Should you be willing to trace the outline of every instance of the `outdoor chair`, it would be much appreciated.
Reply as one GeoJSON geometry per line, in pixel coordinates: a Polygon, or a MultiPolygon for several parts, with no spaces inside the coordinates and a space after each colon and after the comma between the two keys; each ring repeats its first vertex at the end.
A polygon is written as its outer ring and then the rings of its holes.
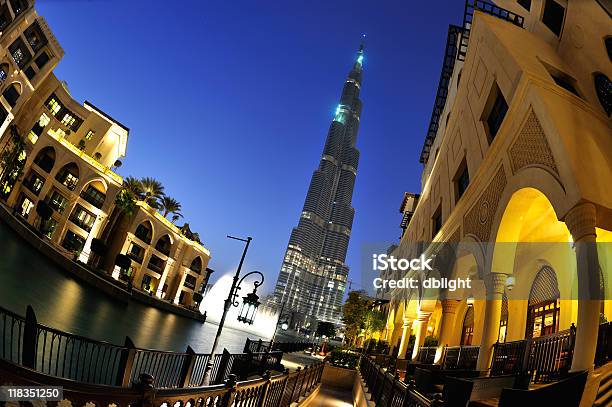
{"type": "Polygon", "coordinates": [[[514,374],[494,377],[479,377],[468,379],[449,376],[445,378],[444,387],[442,393],[442,397],[445,407],[465,407],[470,401],[491,399],[500,397],[503,389],[509,387],[514,388],[516,381],[514,374]]]}
{"type": "Polygon", "coordinates": [[[570,374],[570,377],[555,383],[549,384],[533,390],[507,389],[502,390],[499,402],[499,407],[531,406],[546,405],[552,402],[558,402],[567,407],[579,406],[587,379],[588,372],[584,371],[570,374]]]}

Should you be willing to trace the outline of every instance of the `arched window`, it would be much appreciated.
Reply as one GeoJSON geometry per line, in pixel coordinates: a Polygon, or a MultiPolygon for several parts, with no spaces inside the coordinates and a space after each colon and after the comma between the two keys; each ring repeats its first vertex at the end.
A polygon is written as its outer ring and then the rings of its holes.
{"type": "Polygon", "coordinates": [[[605,46],[608,54],[609,59],[612,61],[612,36],[609,36],[604,39],[605,46]]]}
{"type": "Polygon", "coordinates": [[[195,272],[198,274],[200,274],[202,269],[202,261],[200,257],[196,257],[192,262],[190,266],[190,270],[195,272]]]}
{"type": "Polygon", "coordinates": [[[169,255],[172,243],[169,234],[168,236],[167,234],[158,239],[158,240],[155,247],[158,251],[166,255],[169,255]]]}
{"type": "Polygon", "coordinates": [[[4,82],[8,77],[9,67],[9,65],[5,63],[1,64],[0,65],[0,82],[4,82]]]}
{"type": "Polygon", "coordinates": [[[152,236],[152,225],[149,221],[145,221],[138,225],[135,231],[135,236],[137,237],[144,242],[148,244],[152,243],[151,242],[152,236]]]}
{"type": "Polygon", "coordinates": [[[601,73],[596,73],[594,77],[594,83],[597,95],[602,106],[604,110],[609,117],[612,112],[612,82],[605,74],[601,73]]]}
{"type": "Polygon", "coordinates": [[[79,176],[79,169],[75,163],[69,163],[60,169],[56,176],[56,180],[65,186],[70,190],[74,190],[78,184],[79,176]]]}
{"type": "Polygon", "coordinates": [[[560,305],[559,301],[560,295],[556,274],[552,268],[548,266],[543,266],[532,283],[528,304],[527,323],[525,337],[529,339],[536,337],[546,336],[554,333],[558,331],[559,323],[560,305]]]}
{"type": "Polygon", "coordinates": [[[473,335],[474,329],[474,315],[473,306],[469,305],[464,317],[463,324],[461,341],[460,346],[468,346],[472,344],[473,335]]]}
{"type": "Polygon", "coordinates": [[[502,343],[506,342],[507,331],[508,321],[508,299],[505,291],[502,296],[502,304],[501,311],[500,324],[498,334],[498,342],[502,343]]]}
{"type": "Polygon", "coordinates": [[[2,94],[2,95],[10,106],[13,107],[15,106],[20,95],[19,89],[15,83],[13,83],[6,88],[2,94]]]}
{"type": "Polygon", "coordinates": [[[106,190],[105,186],[102,182],[98,181],[92,181],[82,190],[80,196],[86,201],[95,207],[99,209],[103,207],[106,197],[106,190]]]}
{"type": "Polygon", "coordinates": [[[38,153],[34,161],[42,170],[48,173],[51,171],[55,163],[55,157],[56,157],[54,149],[51,147],[45,147],[38,153]]]}

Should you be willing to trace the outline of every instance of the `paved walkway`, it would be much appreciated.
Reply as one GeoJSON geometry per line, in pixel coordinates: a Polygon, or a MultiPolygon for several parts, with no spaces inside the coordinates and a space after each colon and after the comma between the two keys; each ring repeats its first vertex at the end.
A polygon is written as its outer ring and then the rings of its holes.
{"type": "Polygon", "coordinates": [[[324,386],[322,386],[318,394],[312,401],[307,404],[308,407],[353,407],[353,401],[352,394],[345,390],[335,389],[324,386]]]}

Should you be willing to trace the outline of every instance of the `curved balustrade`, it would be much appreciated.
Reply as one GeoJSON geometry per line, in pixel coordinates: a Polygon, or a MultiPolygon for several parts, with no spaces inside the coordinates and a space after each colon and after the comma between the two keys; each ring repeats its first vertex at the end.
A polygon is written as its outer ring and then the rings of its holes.
{"type": "Polygon", "coordinates": [[[378,405],[393,407],[429,407],[442,406],[441,400],[437,395],[432,401],[416,390],[414,380],[407,383],[400,381],[398,375],[392,375],[386,370],[375,364],[373,360],[366,356],[361,357],[359,369],[360,373],[374,402],[378,405]]]}
{"type": "Polygon", "coordinates": [[[44,384],[51,386],[63,386],[63,398],[75,405],[84,405],[91,402],[98,406],[140,406],[171,407],[176,405],[198,407],[260,406],[267,407],[288,407],[293,403],[298,402],[311,393],[320,383],[324,365],[320,363],[292,373],[287,372],[273,376],[268,372],[260,379],[237,382],[232,374],[224,384],[201,387],[157,389],[153,384],[156,378],[143,373],[135,384],[128,388],[114,386],[94,385],[46,375],[0,358],[0,385],[10,384],[23,386],[44,384]]]}
{"type": "MultiPolygon", "coordinates": [[[[144,373],[155,378],[153,384],[157,388],[192,388],[202,386],[204,379],[206,367],[211,358],[210,354],[194,352],[189,346],[185,352],[171,352],[137,348],[127,336],[123,346],[92,339],[61,331],[38,323],[33,309],[28,307],[25,317],[0,307],[0,359],[14,363],[46,375],[67,379],[86,384],[129,387],[136,385],[144,373]]],[[[211,383],[218,384],[225,382],[233,373],[241,379],[270,370],[282,371],[282,363],[283,351],[278,350],[270,351],[271,345],[258,347],[263,351],[249,351],[239,354],[231,354],[226,350],[221,354],[214,355],[212,362],[211,383]]],[[[305,345],[300,343],[296,345],[279,343],[274,345],[285,349],[300,348],[305,345]]],[[[249,349],[254,345],[261,344],[266,342],[247,340],[245,348],[249,349]]]]}

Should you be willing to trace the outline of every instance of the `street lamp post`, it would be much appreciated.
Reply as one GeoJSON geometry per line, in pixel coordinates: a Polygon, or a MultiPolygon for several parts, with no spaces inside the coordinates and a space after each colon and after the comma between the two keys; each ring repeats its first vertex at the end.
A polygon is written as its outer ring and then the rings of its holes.
{"type": "Polygon", "coordinates": [[[255,313],[259,303],[259,298],[256,294],[257,288],[264,283],[264,277],[262,273],[258,271],[253,271],[246,274],[240,279],[240,274],[252,237],[248,237],[245,239],[227,235],[228,238],[241,241],[246,243],[243,253],[236,271],[230,291],[227,298],[224,303],[224,309],[213,344],[210,357],[205,370],[203,381],[204,386],[210,383],[210,376],[218,344],[224,325],[225,320],[228,312],[232,306],[238,306],[239,304],[237,300],[238,292],[241,288],[240,286],[243,280],[250,275],[256,274],[260,276],[260,281],[255,281],[253,292],[246,295],[243,299],[243,305],[238,320],[245,323],[252,324],[255,313]]]}
{"type": "Polygon", "coordinates": [[[284,315],[283,313],[285,305],[286,305],[286,300],[282,305],[275,327],[275,328],[271,342],[274,343],[275,339],[278,329],[279,326],[281,326],[282,330],[287,330],[289,326],[288,325],[287,321],[283,321],[281,324],[281,319],[283,319],[283,317],[288,317],[288,315],[284,315]]]}

